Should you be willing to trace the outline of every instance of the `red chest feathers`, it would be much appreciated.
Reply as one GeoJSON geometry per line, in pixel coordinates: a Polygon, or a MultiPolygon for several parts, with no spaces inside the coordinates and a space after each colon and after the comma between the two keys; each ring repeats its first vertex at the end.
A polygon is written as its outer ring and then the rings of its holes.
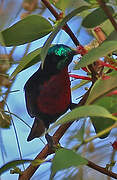
{"type": "Polygon", "coordinates": [[[71,99],[71,95],[70,84],[69,75],[67,71],[67,69],[65,69],[58,74],[60,75],[55,75],[50,78],[48,82],[47,80],[42,86],[40,89],[39,98],[38,96],[37,102],[39,111],[47,114],[52,115],[59,113],[64,113],[64,112],[68,107],[70,105],[71,99]]]}

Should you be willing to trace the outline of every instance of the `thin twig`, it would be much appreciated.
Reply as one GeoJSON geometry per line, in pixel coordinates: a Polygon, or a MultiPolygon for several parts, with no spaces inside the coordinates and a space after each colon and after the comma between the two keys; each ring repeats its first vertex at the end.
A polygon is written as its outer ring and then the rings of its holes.
{"type": "Polygon", "coordinates": [[[103,10],[111,22],[117,32],[117,24],[113,17],[111,13],[106,5],[107,4],[103,1],[105,0],[97,0],[97,2],[98,2],[100,6],[103,10]]]}
{"type": "Polygon", "coordinates": [[[8,55],[9,55],[9,60],[11,60],[13,58],[12,56],[13,56],[14,51],[16,50],[16,46],[15,46],[11,49],[10,53],[8,55]],[[12,58],[11,58],[12,57],[12,58]]]}
{"type": "Polygon", "coordinates": [[[117,179],[117,174],[112,172],[112,171],[107,170],[107,169],[97,165],[94,163],[90,161],[89,160],[87,166],[89,166],[89,167],[94,169],[97,170],[97,171],[102,173],[115,179],[117,179]]]}
{"type": "MultiPolygon", "coordinates": [[[[80,44],[78,40],[67,24],[63,27],[63,29],[70,37],[76,46],[79,46],[80,44]]],[[[56,19],[56,20],[60,20],[61,19],[61,15],[59,15],[49,2],[50,1],[44,0],[41,1],[44,3],[44,4],[50,11],[54,16],[56,19]]]]}
{"type": "Polygon", "coordinates": [[[28,43],[26,46],[25,52],[23,56],[23,57],[27,55],[30,47],[31,43],[28,43]]]}
{"type": "Polygon", "coordinates": [[[88,143],[92,141],[97,138],[98,138],[107,133],[111,131],[112,129],[117,127],[117,123],[114,123],[113,125],[103,130],[95,135],[83,140],[84,141],[80,144],[74,146],[73,148],[76,152],[79,148],[80,147],[82,147],[80,146],[88,143]]]}

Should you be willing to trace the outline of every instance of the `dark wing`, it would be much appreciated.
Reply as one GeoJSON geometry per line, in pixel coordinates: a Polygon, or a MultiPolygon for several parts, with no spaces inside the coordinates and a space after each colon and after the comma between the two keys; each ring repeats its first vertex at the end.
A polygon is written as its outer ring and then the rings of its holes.
{"type": "Polygon", "coordinates": [[[39,88],[41,81],[40,83],[41,76],[40,78],[41,73],[41,69],[40,69],[34,73],[29,79],[26,83],[24,87],[25,93],[25,98],[27,110],[30,116],[32,117],[36,117],[38,113],[37,104],[37,98],[39,95],[39,88]]]}

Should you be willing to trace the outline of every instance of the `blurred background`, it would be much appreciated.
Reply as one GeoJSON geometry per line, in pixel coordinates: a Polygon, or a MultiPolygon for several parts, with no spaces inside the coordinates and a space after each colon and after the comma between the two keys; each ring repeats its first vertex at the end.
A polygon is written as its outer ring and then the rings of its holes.
{"type": "MultiPolygon", "coordinates": [[[[3,108],[12,113],[10,118],[6,113],[6,122],[3,123],[1,113],[0,116],[0,165],[1,166],[10,161],[17,159],[34,159],[36,155],[40,152],[46,143],[45,137],[42,137],[43,142],[39,139],[35,139],[31,142],[27,142],[27,137],[31,128],[27,126],[32,125],[33,121],[29,116],[26,110],[24,95],[24,86],[29,77],[38,69],[40,63],[37,64],[23,71],[17,75],[12,84],[9,80],[8,77],[15,69],[23,56],[36,49],[42,46],[46,40],[48,36],[45,37],[30,43],[16,47],[12,47],[8,48],[0,46],[0,108],[3,108]],[[9,120],[12,116],[10,128],[9,125],[9,120]],[[24,120],[28,125],[23,122],[24,120]]],[[[47,18],[51,18],[54,19],[52,15],[39,0],[0,0],[0,30],[3,30],[8,27],[30,14],[40,14],[47,18]]],[[[116,135],[116,129],[111,132],[108,138],[102,139],[97,139],[87,144],[82,146],[78,151],[84,156],[96,163],[103,166],[108,163],[113,159],[117,160],[116,159],[116,152],[114,152],[110,142],[114,142],[116,135]]],[[[66,133],[61,140],[61,145],[66,147],[71,148],[78,144],[79,140],[78,133],[76,133],[84,128],[86,138],[96,134],[91,124],[89,119],[83,119],[73,124],[66,133]]],[[[74,168],[57,173],[54,179],[58,179],[61,180],[66,179],[72,180],[70,179],[78,180],[76,179],[85,180],[110,180],[112,179],[95,171],[85,166],[78,169],[74,168]]],[[[68,22],[69,26],[75,34],[81,44],[84,46],[88,44],[93,40],[93,36],[86,31],[81,25],[82,17],[77,16],[68,22]]],[[[51,164],[45,162],[39,169],[31,179],[31,180],[35,180],[39,179],[44,180],[49,180],[50,172],[50,168],[51,164]]],[[[57,35],[52,44],[60,43],[65,44],[71,47],[76,47],[68,35],[62,30],[57,34],[57,35]]],[[[89,84],[87,84],[77,90],[72,91],[72,101],[78,103],[79,97],[83,95],[86,87],[89,87],[89,84]]],[[[18,177],[18,175],[12,174],[11,175],[9,171],[0,176],[0,180],[16,180],[18,177]]],[[[75,63],[71,63],[69,67],[69,71],[78,74],[83,75],[83,72],[79,70],[73,70],[74,64],[75,63]]],[[[80,83],[80,80],[76,80],[72,78],[71,81],[71,88],[80,83]]],[[[72,10],[72,6],[66,9],[66,14],[72,10]]],[[[25,167],[21,166],[20,167],[22,170],[28,166],[26,164],[25,167]]],[[[80,57],[79,56],[75,56],[74,60],[80,57]]],[[[115,170],[116,166],[112,169],[115,170]]]]}

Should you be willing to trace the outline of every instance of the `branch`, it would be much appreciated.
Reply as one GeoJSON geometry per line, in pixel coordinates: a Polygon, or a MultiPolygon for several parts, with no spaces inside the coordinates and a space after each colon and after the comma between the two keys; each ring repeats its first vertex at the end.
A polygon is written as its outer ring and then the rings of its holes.
{"type": "MultiPolygon", "coordinates": [[[[56,19],[56,20],[60,20],[61,18],[61,12],[59,15],[49,2],[48,0],[42,0],[42,1],[44,4],[50,11],[54,16],[56,19]]],[[[80,44],[78,40],[67,24],[63,27],[63,29],[70,37],[76,46],[80,45],[80,44]]]]}
{"type": "Polygon", "coordinates": [[[97,0],[97,2],[98,2],[100,6],[103,10],[111,22],[117,32],[117,24],[109,10],[108,7],[107,7],[105,2],[103,1],[105,0],[97,0]]]}
{"type": "Polygon", "coordinates": [[[99,172],[100,172],[106,175],[115,179],[117,179],[117,174],[112,172],[112,171],[107,170],[107,169],[97,165],[94,163],[90,161],[89,160],[87,166],[96,170],[99,172]]]}

